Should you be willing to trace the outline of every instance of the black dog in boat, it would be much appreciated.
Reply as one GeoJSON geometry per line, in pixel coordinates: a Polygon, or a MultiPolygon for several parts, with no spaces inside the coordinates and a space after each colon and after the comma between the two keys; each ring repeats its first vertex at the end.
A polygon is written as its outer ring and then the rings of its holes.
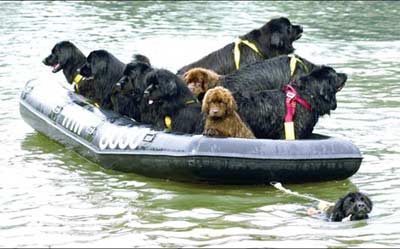
{"type": "Polygon", "coordinates": [[[92,80],[86,79],[79,74],[78,69],[85,64],[86,60],[86,56],[70,41],[61,41],[56,44],[51,50],[51,54],[46,57],[42,62],[47,66],[53,67],[52,72],[56,73],[62,70],[65,77],[70,84],[75,83],[75,87],[74,88],[76,92],[90,99],[95,101],[95,93],[94,84],[92,80]]]}
{"type": "Polygon", "coordinates": [[[165,69],[156,69],[147,74],[145,80],[146,88],[143,95],[144,103],[147,104],[147,110],[145,111],[148,116],[150,122],[158,129],[165,129],[178,132],[187,133],[194,133],[201,119],[201,105],[197,99],[188,88],[185,83],[180,77],[165,69]]]}
{"type": "Polygon", "coordinates": [[[95,90],[96,96],[101,107],[107,109],[112,110],[113,108],[111,100],[112,90],[113,85],[123,76],[123,72],[126,65],[119,60],[112,54],[105,50],[96,50],[91,52],[87,58],[86,62],[80,69],[81,75],[85,77],[94,81],[95,90]]]}
{"type": "Polygon", "coordinates": [[[220,49],[213,52],[197,61],[185,66],[178,70],[178,75],[182,75],[189,70],[193,68],[200,67],[212,70],[221,75],[227,75],[242,66],[266,59],[272,58],[279,55],[293,53],[294,49],[292,43],[301,37],[303,30],[300,25],[293,25],[286,17],[280,17],[269,21],[259,29],[255,29],[240,37],[240,40],[236,43],[231,43],[220,49]],[[237,58],[235,60],[235,54],[237,58]]]}
{"type": "Polygon", "coordinates": [[[122,78],[112,87],[112,92],[111,99],[114,111],[126,116],[130,117],[134,119],[139,122],[147,123],[150,121],[146,119],[146,110],[147,103],[143,103],[143,94],[146,87],[145,82],[145,78],[148,73],[154,70],[151,65],[149,59],[145,56],[139,54],[135,54],[133,61],[127,64],[124,70],[122,78]]]}
{"type": "Polygon", "coordinates": [[[255,92],[248,91],[244,92],[242,91],[234,92],[233,95],[238,105],[238,111],[243,120],[248,123],[257,138],[281,139],[285,138],[284,125],[286,118],[286,100],[290,95],[290,101],[299,102],[293,111],[293,120],[295,135],[295,139],[304,139],[310,136],[317,121],[319,116],[330,114],[330,110],[335,110],[337,106],[336,95],[337,91],[342,89],[347,79],[347,75],[343,73],[338,73],[332,68],[327,66],[323,66],[312,71],[309,75],[301,77],[297,80],[293,81],[282,89],[276,90],[270,90],[255,92]]]}

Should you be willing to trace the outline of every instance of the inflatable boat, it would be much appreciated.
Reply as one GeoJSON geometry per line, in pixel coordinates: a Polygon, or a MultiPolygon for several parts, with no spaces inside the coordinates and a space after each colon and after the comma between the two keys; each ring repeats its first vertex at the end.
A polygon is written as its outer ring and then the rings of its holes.
{"type": "Polygon", "coordinates": [[[83,97],[55,82],[46,82],[36,79],[27,82],[20,96],[20,113],[23,119],[37,131],[75,151],[84,157],[108,169],[154,177],[187,182],[203,182],[221,184],[267,184],[272,181],[288,183],[298,183],[337,180],[346,179],[357,172],[361,164],[362,156],[358,148],[348,140],[315,134],[310,139],[289,141],[283,140],[227,138],[213,138],[200,135],[181,134],[155,130],[134,120],[111,111],[100,109],[83,97]]]}

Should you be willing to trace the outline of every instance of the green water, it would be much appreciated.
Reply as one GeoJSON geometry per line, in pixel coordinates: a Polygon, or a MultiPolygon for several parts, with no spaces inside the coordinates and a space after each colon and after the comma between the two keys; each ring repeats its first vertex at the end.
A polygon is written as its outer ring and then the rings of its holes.
{"type": "Polygon", "coordinates": [[[97,2],[49,2],[0,2],[0,96],[1,100],[0,113],[0,247],[285,247],[400,247],[400,195],[399,191],[400,113],[400,92],[398,85],[400,78],[400,6],[396,1],[362,2],[276,2],[97,2]],[[86,54],[95,49],[107,49],[126,63],[135,52],[147,55],[155,66],[175,70],[234,40],[238,36],[261,26],[270,19],[286,15],[293,23],[303,25],[304,34],[294,45],[297,54],[315,63],[329,65],[349,76],[345,88],[337,95],[338,107],[332,114],[321,119],[314,130],[319,133],[349,139],[359,147],[364,157],[360,170],[352,177],[343,181],[287,185],[292,190],[332,202],[350,190],[360,190],[368,194],[375,204],[369,220],[353,222],[329,223],[318,217],[307,217],[306,209],[317,204],[278,191],[269,186],[222,186],[180,183],[105,170],[75,153],[37,133],[20,118],[18,107],[19,94],[26,81],[33,78],[39,78],[53,82],[64,82],[63,74],[53,74],[41,62],[55,43],[61,40],[71,40],[86,54]]]}

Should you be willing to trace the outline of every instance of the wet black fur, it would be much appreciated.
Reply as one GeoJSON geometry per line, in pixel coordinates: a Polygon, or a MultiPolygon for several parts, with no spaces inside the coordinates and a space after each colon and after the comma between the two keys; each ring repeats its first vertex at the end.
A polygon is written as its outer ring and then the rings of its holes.
{"type": "MultiPolygon", "coordinates": [[[[271,20],[259,29],[255,29],[239,38],[247,40],[254,43],[263,55],[263,59],[247,45],[239,44],[241,53],[240,62],[240,67],[262,60],[272,58],[279,55],[292,53],[294,50],[292,43],[296,40],[300,38],[303,30],[300,25],[292,25],[287,18],[282,17],[271,20]]],[[[200,67],[210,69],[221,75],[226,75],[236,70],[233,53],[234,43],[230,43],[224,47],[211,53],[197,61],[185,66],[178,70],[178,75],[182,75],[189,70],[196,67],[200,67]]]]}
{"type": "MultiPolygon", "coordinates": [[[[305,99],[311,105],[312,109],[311,113],[298,103],[295,111],[294,122],[296,139],[301,139],[308,138],[311,134],[319,116],[330,114],[330,110],[335,110],[337,105],[336,100],[336,90],[343,86],[348,77],[344,74],[336,73],[334,69],[324,66],[317,68],[308,75],[300,78],[292,83],[299,96],[305,99]]],[[[247,122],[257,138],[285,139],[284,128],[284,119],[286,112],[285,102],[286,94],[281,90],[267,90],[258,92],[244,91],[233,92],[233,95],[238,105],[238,111],[243,120],[247,122]]]]}
{"type": "Polygon", "coordinates": [[[180,77],[167,70],[161,69],[156,69],[146,75],[146,84],[147,86],[144,93],[144,100],[146,104],[152,108],[152,112],[146,111],[150,122],[154,125],[156,129],[165,129],[165,116],[170,116],[172,121],[172,131],[187,133],[194,133],[196,127],[199,123],[201,110],[201,105],[180,77]],[[155,101],[150,106],[149,100],[155,101]],[[193,103],[187,103],[187,101],[196,101],[193,103]]]}
{"type": "MultiPolygon", "coordinates": [[[[53,66],[60,63],[59,69],[52,72],[56,73],[61,70],[62,70],[65,77],[68,83],[72,84],[74,77],[78,74],[78,70],[81,66],[85,64],[86,60],[86,56],[70,41],[60,41],[52,48],[50,56],[49,54],[42,62],[47,66],[53,66]]],[[[83,79],[79,84],[79,94],[80,94],[90,99],[94,100],[95,95],[95,91],[93,81],[83,79]]]]}
{"type": "Polygon", "coordinates": [[[326,214],[329,220],[332,221],[338,222],[349,216],[350,216],[350,220],[358,220],[367,219],[368,215],[371,211],[373,206],[372,202],[368,196],[360,192],[352,192],[347,194],[343,197],[338,200],[333,207],[328,210],[326,214]]]}
{"type": "Polygon", "coordinates": [[[309,70],[308,72],[301,63],[297,63],[295,72],[292,78],[290,76],[290,57],[286,55],[282,55],[277,57],[252,64],[244,67],[224,77],[219,85],[224,87],[232,91],[237,91],[250,90],[255,91],[279,89],[283,86],[287,84],[292,80],[296,80],[299,78],[308,74],[318,66],[298,56],[295,56],[302,60],[309,70]]]}
{"type": "Polygon", "coordinates": [[[113,85],[120,80],[123,75],[125,64],[123,63],[110,53],[105,50],[96,50],[91,52],[87,58],[86,63],[80,68],[80,72],[82,76],[89,78],[93,77],[95,87],[96,97],[99,101],[102,108],[109,109],[113,109],[111,100],[112,90],[113,85]]]}

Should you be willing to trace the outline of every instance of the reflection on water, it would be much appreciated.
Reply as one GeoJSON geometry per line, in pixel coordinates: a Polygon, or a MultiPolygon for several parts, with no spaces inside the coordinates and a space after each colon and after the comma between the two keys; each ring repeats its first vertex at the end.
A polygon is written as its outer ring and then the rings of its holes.
{"type": "Polygon", "coordinates": [[[105,2],[101,1],[69,2],[4,2],[0,11],[0,43],[2,47],[0,54],[0,96],[1,100],[0,137],[1,213],[0,236],[4,247],[96,247],[352,247],[396,247],[400,246],[398,175],[400,124],[400,92],[397,85],[400,78],[400,30],[395,28],[400,8],[395,2],[292,2],[232,2],[228,1],[208,2],[105,2]],[[297,53],[315,63],[331,65],[338,71],[347,73],[349,78],[345,88],[338,95],[338,108],[329,116],[321,118],[315,130],[319,133],[350,139],[360,148],[364,157],[360,170],[352,177],[344,181],[288,185],[291,190],[333,202],[348,191],[359,190],[368,193],[375,205],[369,221],[330,223],[318,217],[307,217],[306,209],[317,204],[307,200],[285,194],[268,186],[224,186],[178,183],[106,170],[32,130],[20,117],[18,107],[19,94],[26,80],[39,77],[49,82],[65,82],[61,74],[54,74],[40,63],[55,43],[61,40],[71,40],[87,54],[94,49],[106,49],[127,63],[135,52],[146,54],[155,66],[175,70],[230,42],[236,37],[261,26],[269,19],[286,15],[293,23],[304,25],[304,36],[294,44],[297,53]]]}

